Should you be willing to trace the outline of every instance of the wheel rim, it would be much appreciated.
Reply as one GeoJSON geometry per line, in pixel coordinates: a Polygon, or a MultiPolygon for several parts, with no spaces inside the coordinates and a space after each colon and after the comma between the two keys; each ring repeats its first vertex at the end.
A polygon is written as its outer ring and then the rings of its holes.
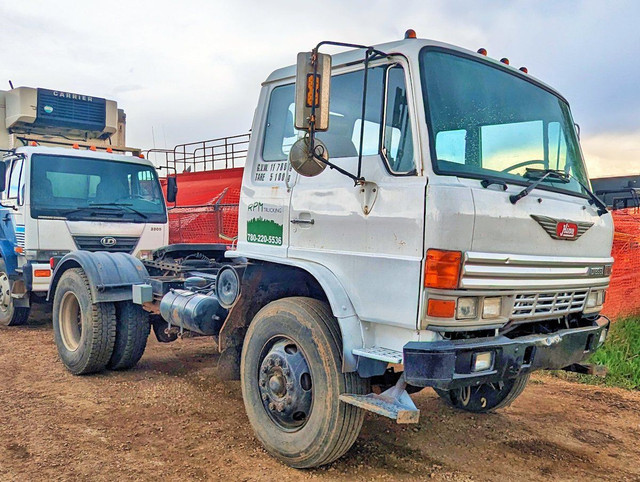
{"type": "Polygon", "coordinates": [[[279,337],[267,343],[262,351],[263,355],[260,360],[259,375],[259,389],[264,409],[277,426],[285,431],[297,431],[305,425],[311,413],[313,401],[313,386],[310,369],[303,352],[297,343],[287,337],[279,337]]]}
{"type": "Polygon", "coordinates": [[[71,292],[66,292],[63,296],[59,309],[60,331],[62,341],[66,349],[70,351],[75,351],[79,346],[82,334],[82,315],[77,297],[71,292]]]}
{"type": "Polygon", "coordinates": [[[0,310],[5,313],[8,312],[11,306],[11,286],[10,281],[7,274],[3,272],[0,272],[0,291],[1,289],[0,298],[0,310]]]}

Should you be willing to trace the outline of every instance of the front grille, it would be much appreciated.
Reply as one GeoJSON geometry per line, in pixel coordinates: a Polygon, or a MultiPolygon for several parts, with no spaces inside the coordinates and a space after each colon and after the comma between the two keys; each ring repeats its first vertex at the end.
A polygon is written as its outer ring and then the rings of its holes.
{"type": "Polygon", "coordinates": [[[74,236],[73,238],[79,250],[95,251],[118,252],[122,252],[131,254],[135,248],[139,239],[138,237],[112,236],[74,236]],[[101,240],[115,239],[115,244],[110,244],[107,240],[105,243],[106,247],[101,240]]]}
{"type": "Polygon", "coordinates": [[[511,318],[516,320],[525,319],[533,319],[552,318],[562,316],[570,313],[582,311],[587,297],[588,290],[581,290],[579,291],[566,291],[542,293],[528,293],[516,295],[511,318]]]}

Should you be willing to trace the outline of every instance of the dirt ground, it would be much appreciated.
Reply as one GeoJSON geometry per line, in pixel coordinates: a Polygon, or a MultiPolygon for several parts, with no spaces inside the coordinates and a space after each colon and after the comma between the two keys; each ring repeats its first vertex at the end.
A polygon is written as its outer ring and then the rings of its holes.
{"type": "Polygon", "coordinates": [[[539,374],[513,405],[497,414],[478,416],[455,411],[445,406],[429,388],[413,396],[422,416],[419,426],[400,426],[384,418],[368,415],[359,440],[347,455],[332,465],[315,470],[299,471],[284,466],[266,454],[254,438],[245,414],[238,382],[220,382],[216,377],[216,350],[209,338],[179,340],[171,345],[161,345],[152,338],[140,365],[128,372],[112,372],[86,377],[72,377],[58,361],[50,323],[46,316],[27,327],[0,328],[0,480],[296,480],[300,479],[395,480],[431,479],[436,480],[640,480],[640,393],[576,384],[539,374]]]}

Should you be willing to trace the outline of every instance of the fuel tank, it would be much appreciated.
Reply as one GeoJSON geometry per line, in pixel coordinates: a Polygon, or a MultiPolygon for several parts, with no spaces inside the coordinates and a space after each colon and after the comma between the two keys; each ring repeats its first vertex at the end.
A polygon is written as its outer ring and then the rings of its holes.
{"type": "Polygon", "coordinates": [[[160,312],[165,321],[174,326],[181,327],[187,330],[204,335],[217,335],[221,328],[228,313],[228,311],[220,306],[218,300],[214,294],[205,294],[197,293],[187,290],[175,289],[168,292],[162,299],[160,305],[160,312]]]}

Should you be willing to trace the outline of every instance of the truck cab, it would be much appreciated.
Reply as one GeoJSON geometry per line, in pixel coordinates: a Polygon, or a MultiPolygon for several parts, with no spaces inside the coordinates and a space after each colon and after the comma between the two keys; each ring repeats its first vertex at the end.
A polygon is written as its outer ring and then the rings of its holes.
{"type": "Polygon", "coordinates": [[[0,136],[5,149],[0,166],[0,176],[3,186],[0,211],[0,279],[3,295],[0,301],[0,322],[11,325],[25,322],[31,302],[46,301],[54,265],[66,254],[76,250],[122,252],[140,256],[148,255],[152,250],[167,243],[168,237],[166,207],[155,168],[151,162],[136,155],[122,144],[109,146],[105,139],[119,140],[113,134],[124,135],[115,123],[109,134],[110,117],[116,117],[108,101],[90,97],[92,103],[100,104],[103,114],[101,127],[90,126],[94,106],[87,107],[87,97],[39,89],[18,88],[3,94],[3,122],[6,129],[0,136]],[[86,124],[85,135],[95,141],[68,141],[71,136],[78,136],[81,124],[71,125],[74,119],[50,118],[59,112],[75,112],[86,124]],[[34,100],[35,119],[26,115],[30,108],[23,105],[34,100]]]}
{"type": "MultiPolygon", "coordinates": [[[[420,415],[409,394],[430,386],[449,405],[470,412],[489,412],[509,405],[522,393],[532,372],[541,369],[583,370],[582,362],[605,342],[609,320],[599,315],[611,273],[612,216],[591,190],[577,134],[567,101],[560,94],[525,71],[478,53],[418,37],[409,30],[405,40],[373,46],[321,41],[311,52],[299,53],[297,65],[275,70],[263,84],[253,122],[238,207],[238,234],[231,247],[177,244],[154,252],[150,261],[119,254],[66,255],[54,274],[55,293],[53,321],[60,358],[73,374],[101,371],[127,342],[84,346],[86,363],[79,363],[59,333],[74,333],[77,310],[66,309],[68,300],[77,299],[94,307],[82,319],[83,330],[107,332],[112,321],[95,313],[117,312],[119,305],[136,314],[128,326],[152,323],[159,341],[170,341],[185,332],[216,338],[221,376],[240,377],[247,418],[268,452],[293,467],[304,468],[328,464],[347,452],[358,436],[366,410],[406,423],[417,423],[420,415]],[[319,51],[329,44],[352,49],[329,57],[319,51]]],[[[125,365],[131,368],[139,359],[145,344],[121,329],[121,336],[133,347],[125,365]]]]}

